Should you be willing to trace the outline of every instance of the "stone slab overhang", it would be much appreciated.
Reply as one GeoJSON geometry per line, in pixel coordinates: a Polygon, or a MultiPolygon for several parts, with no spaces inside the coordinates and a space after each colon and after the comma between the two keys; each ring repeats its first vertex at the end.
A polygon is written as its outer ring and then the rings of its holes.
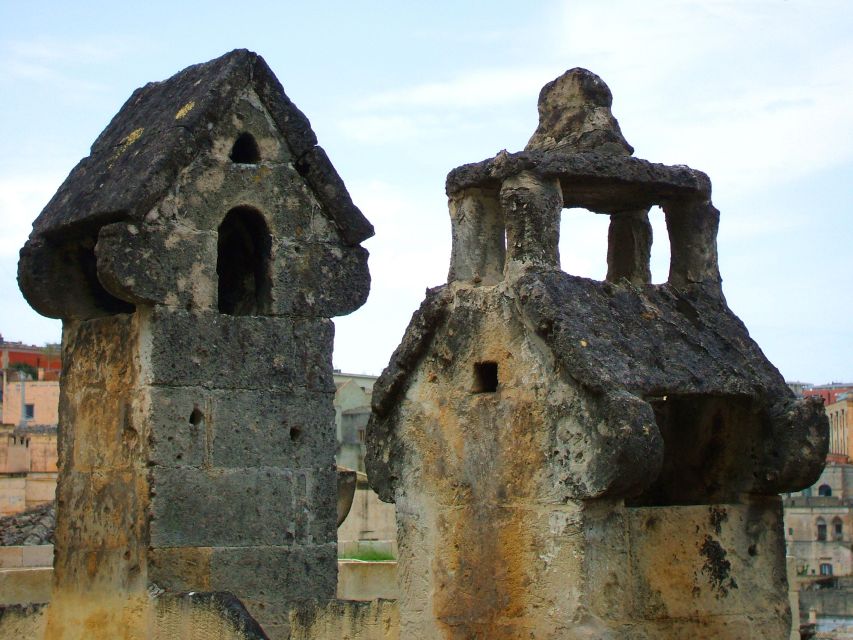
{"type": "Polygon", "coordinates": [[[597,152],[543,151],[532,150],[513,153],[501,152],[494,158],[457,167],[449,173],[446,182],[446,190],[448,197],[472,187],[497,193],[506,179],[527,171],[532,172],[544,178],[558,178],[562,191],[564,207],[583,207],[595,212],[612,214],[674,201],[697,198],[709,199],[711,195],[711,182],[707,175],[684,165],[669,166],[630,156],[619,156],[597,152]]]}
{"type": "MultiPolygon", "coordinates": [[[[689,402],[726,398],[749,407],[761,426],[748,453],[753,465],[742,485],[744,491],[767,495],[808,486],[822,471],[827,445],[822,403],[794,397],[779,371],[769,362],[737,316],[718,297],[705,295],[700,286],[682,289],[667,284],[635,286],[627,282],[609,283],[573,276],[555,269],[530,271],[513,282],[479,288],[445,285],[431,289],[413,318],[399,347],[373,388],[373,416],[368,427],[368,459],[398,459],[394,413],[422,363],[442,335],[458,333],[467,321],[460,317],[478,310],[472,292],[489,290],[513,300],[518,321],[532,331],[554,355],[554,378],[570,383],[601,402],[601,419],[621,420],[637,409],[637,402],[653,404],[681,397],[689,402]]],[[[385,476],[386,464],[369,465],[372,486],[388,501],[394,478],[385,476]]]]}

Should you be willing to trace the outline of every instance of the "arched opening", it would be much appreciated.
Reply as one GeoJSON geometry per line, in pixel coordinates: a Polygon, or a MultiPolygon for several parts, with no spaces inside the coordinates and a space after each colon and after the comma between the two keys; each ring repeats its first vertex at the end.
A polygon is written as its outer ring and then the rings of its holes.
{"type": "Polygon", "coordinates": [[[198,407],[199,406],[195,406],[190,415],[189,419],[189,423],[193,426],[198,426],[204,422],[204,415],[198,407]]]}
{"type": "Polygon", "coordinates": [[[231,315],[265,315],[269,313],[271,302],[271,237],[263,214],[249,207],[237,207],[228,212],[218,230],[217,274],[218,278],[218,306],[220,313],[231,315]]]}
{"type": "Polygon", "coordinates": [[[818,496],[832,496],[832,491],[830,485],[826,484],[821,484],[818,489],[818,496]]]}
{"type": "Polygon", "coordinates": [[[248,133],[242,133],[236,140],[228,157],[235,163],[246,164],[253,164],[257,163],[261,160],[259,147],[254,137],[248,133]]]}
{"type": "Polygon", "coordinates": [[[827,541],[827,526],[825,521],[823,518],[819,517],[816,522],[817,536],[817,541],[827,541]]]}
{"type": "Polygon", "coordinates": [[[843,522],[839,517],[835,517],[832,522],[833,532],[833,538],[836,540],[843,540],[843,522]]]}

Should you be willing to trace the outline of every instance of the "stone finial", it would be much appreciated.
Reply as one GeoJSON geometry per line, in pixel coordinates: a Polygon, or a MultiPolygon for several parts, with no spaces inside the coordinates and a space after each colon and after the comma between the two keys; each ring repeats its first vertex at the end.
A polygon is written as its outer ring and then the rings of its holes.
{"type": "Polygon", "coordinates": [[[573,68],[544,86],[540,92],[538,101],[539,125],[525,147],[525,151],[543,151],[562,150],[578,152],[593,151],[616,155],[632,155],[633,148],[622,135],[619,125],[611,111],[612,95],[606,83],[597,75],[583,68],[573,68]]]}

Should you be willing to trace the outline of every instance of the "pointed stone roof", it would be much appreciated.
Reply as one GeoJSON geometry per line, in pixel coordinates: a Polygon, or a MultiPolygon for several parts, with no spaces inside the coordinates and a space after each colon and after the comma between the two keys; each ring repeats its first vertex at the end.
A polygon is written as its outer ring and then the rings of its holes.
{"type": "Polygon", "coordinates": [[[136,90],[93,144],[90,155],[79,162],[36,220],[31,237],[58,235],[80,225],[141,220],[154,204],[164,196],[181,171],[201,152],[211,147],[213,125],[226,116],[236,97],[248,87],[256,92],[289,146],[297,168],[309,183],[328,214],[335,222],[345,242],[353,246],[373,235],[372,226],[353,203],[340,177],[321,148],[307,118],[288,98],[278,80],[260,55],[241,48],[208,62],[191,66],[164,81],[150,83],[136,90]]]}

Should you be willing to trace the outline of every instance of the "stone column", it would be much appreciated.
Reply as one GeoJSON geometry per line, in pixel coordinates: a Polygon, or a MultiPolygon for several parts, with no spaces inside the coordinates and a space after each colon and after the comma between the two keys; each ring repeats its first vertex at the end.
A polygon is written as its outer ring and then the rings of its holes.
{"type": "Polygon", "coordinates": [[[63,368],[59,410],[57,516],[55,537],[54,588],[48,615],[47,638],[73,638],[106,637],[97,634],[126,633],[129,638],[143,637],[147,613],[146,605],[148,508],[150,495],[146,461],[147,439],[140,382],[140,324],[135,313],[85,320],[66,319],[63,324],[63,368]]]}
{"type": "Polygon", "coordinates": [[[497,193],[480,189],[469,189],[453,194],[449,198],[449,205],[452,233],[452,250],[448,282],[463,281],[479,284],[495,284],[502,280],[505,257],[505,231],[503,213],[497,193]]]}
{"type": "Polygon", "coordinates": [[[560,216],[563,204],[562,193],[558,180],[542,178],[531,172],[524,171],[505,180],[500,191],[500,200],[506,223],[507,247],[507,261],[505,272],[521,266],[551,267],[559,268],[560,262],[558,245],[560,216]]]}
{"type": "Polygon", "coordinates": [[[651,282],[650,261],[652,241],[652,229],[648,216],[648,210],[628,211],[611,215],[608,236],[608,247],[607,258],[608,268],[606,280],[612,282],[623,278],[636,285],[648,284],[651,282]]]}
{"type": "Polygon", "coordinates": [[[710,200],[694,199],[663,204],[670,241],[671,255],[669,283],[676,287],[683,287],[695,284],[702,284],[710,292],[722,297],[721,280],[719,272],[717,252],[717,235],[719,223],[719,213],[710,200]]]}

